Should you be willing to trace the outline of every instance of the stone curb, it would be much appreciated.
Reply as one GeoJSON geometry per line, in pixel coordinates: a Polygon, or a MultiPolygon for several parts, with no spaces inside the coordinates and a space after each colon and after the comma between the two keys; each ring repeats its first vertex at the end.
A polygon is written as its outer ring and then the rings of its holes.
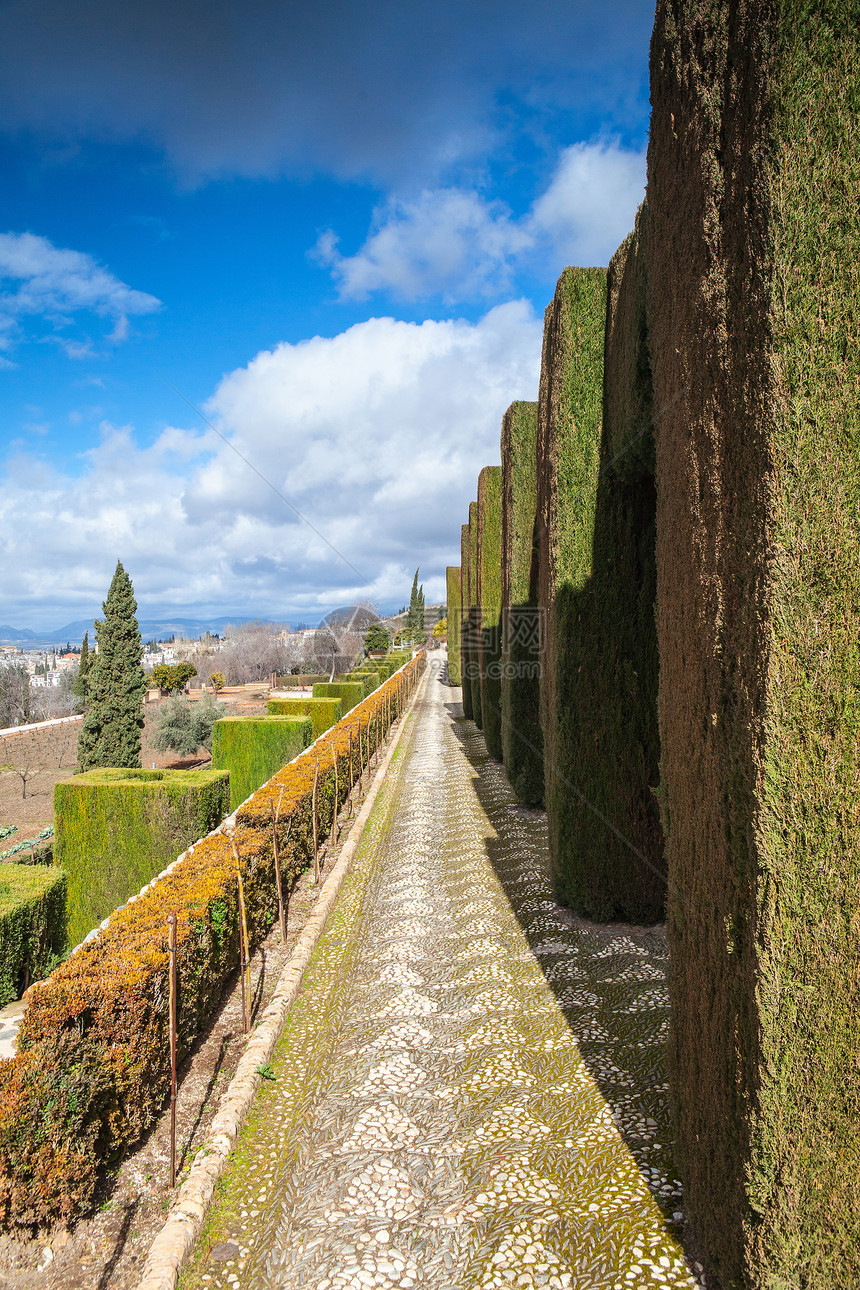
{"type": "Polygon", "coordinates": [[[165,1223],[151,1245],[137,1290],[175,1290],[182,1265],[192,1250],[241,1127],[252,1104],[261,1079],[256,1070],[268,1062],[281,1035],[289,1009],[300,988],[303,976],[352,861],[405,726],[407,719],[425,688],[430,669],[426,667],[384,758],[377,769],[360,812],[353,823],[336,864],[322,888],[312,912],[279,979],[272,998],[248,1039],[246,1049],[209,1129],[208,1135],[179,1191],[165,1223]]]}

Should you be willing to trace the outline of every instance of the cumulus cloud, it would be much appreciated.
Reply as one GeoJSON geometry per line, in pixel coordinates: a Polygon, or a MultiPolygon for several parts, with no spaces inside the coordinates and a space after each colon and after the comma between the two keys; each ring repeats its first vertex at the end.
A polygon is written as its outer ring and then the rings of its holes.
{"type": "Polygon", "coordinates": [[[647,44],[652,15],[636,0],[608,0],[597,12],[591,3],[536,0],[524,7],[518,0],[436,0],[432,6],[391,1],[271,4],[270,0],[149,0],[146,5],[118,4],[113,0],[7,0],[0,9],[0,130],[29,132],[62,143],[89,139],[150,144],[163,152],[186,181],[222,174],[260,175],[310,169],[347,177],[370,177],[387,185],[408,173],[424,182],[463,161],[473,161],[510,134],[509,105],[515,101],[530,115],[599,113],[621,129],[640,119],[647,84],[647,44]]]}
{"type": "Polygon", "coordinates": [[[459,561],[459,531],[481,467],[497,460],[501,416],[512,398],[536,397],[542,324],[524,301],[493,308],[475,324],[460,320],[407,323],[388,318],[369,319],[336,336],[280,345],[225,377],[204,409],[230,445],[205,430],[167,429],[151,447],[139,448],[130,429],[104,425],[102,442],[87,454],[84,472],[73,477],[51,469],[38,455],[23,453],[8,462],[6,486],[0,490],[0,543],[6,553],[4,613],[24,625],[51,626],[83,614],[102,598],[117,556],[132,573],[139,600],[150,609],[222,612],[225,605],[277,618],[316,617],[332,606],[370,595],[386,606],[406,599],[414,568],[420,563],[428,599],[444,599],[444,566],[459,561]],[[277,493],[289,499],[327,540],[300,521],[277,493]]]}
{"type": "Polygon", "coordinates": [[[412,200],[391,199],[375,213],[373,227],[363,246],[353,257],[339,254],[337,237],[329,230],[321,236],[313,254],[331,269],[343,298],[363,299],[376,290],[389,291],[403,300],[440,296],[445,300],[496,297],[507,292],[516,271],[558,273],[565,264],[605,264],[632,226],[636,210],[644,195],[645,155],[608,142],[579,143],[564,150],[547,189],[518,221],[502,203],[485,201],[477,192],[454,189],[426,190],[412,200]]]}
{"type": "MultiPolygon", "coordinates": [[[[19,335],[22,322],[28,318],[42,318],[56,329],[67,326],[75,314],[90,313],[113,321],[114,325],[108,339],[119,342],[128,336],[128,316],[152,313],[160,308],[160,302],[153,296],[128,286],[84,253],[54,246],[48,239],[29,233],[0,233],[0,347],[8,349],[19,335]]],[[[92,351],[89,339],[81,341],[58,336],[57,341],[73,359],[89,356],[92,351]]]]}

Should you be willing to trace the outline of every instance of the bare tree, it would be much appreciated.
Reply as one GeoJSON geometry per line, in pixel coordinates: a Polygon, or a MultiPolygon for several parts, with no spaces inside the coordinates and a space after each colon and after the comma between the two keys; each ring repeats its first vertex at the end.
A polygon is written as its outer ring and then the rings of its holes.
{"type": "Polygon", "coordinates": [[[228,628],[224,647],[218,651],[198,651],[193,658],[199,676],[207,680],[213,671],[223,672],[227,685],[240,685],[248,682],[267,681],[271,674],[289,671],[290,655],[285,638],[288,628],[279,624],[255,622],[228,628]]]}
{"type": "Polygon", "coordinates": [[[24,663],[0,663],[0,728],[4,728],[24,724],[33,719],[31,715],[33,703],[29,677],[24,663]]]}

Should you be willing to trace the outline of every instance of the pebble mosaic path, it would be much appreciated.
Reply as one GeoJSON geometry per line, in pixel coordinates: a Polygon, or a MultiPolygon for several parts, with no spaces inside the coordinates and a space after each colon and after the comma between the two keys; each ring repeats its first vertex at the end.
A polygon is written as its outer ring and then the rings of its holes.
{"type": "Polygon", "coordinates": [[[500,1287],[606,1290],[702,1284],[686,1263],[677,1240],[680,1192],[671,1167],[664,1061],[666,943],[656,931],[597,928],[575,921],[554,903],[545,867],[546,829],[544,814],[518,808],[501,767],[488,759],[482,736],[463,718],[458,694],[430,664],[426,682],[278,1050],[228,1174],[204,1244],[181,1284],[219,1290],[500,1287]]]}

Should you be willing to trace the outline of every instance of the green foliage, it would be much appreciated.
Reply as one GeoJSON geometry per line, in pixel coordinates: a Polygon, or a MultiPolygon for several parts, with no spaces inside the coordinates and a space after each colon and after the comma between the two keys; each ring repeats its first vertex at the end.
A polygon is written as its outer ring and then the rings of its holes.
{"type": "Polygon", "coordinates": [[[373,623],[364,636],[364,648],[366,651],[375,650],[390,650],[391,646],[391,635],[387,628],[381,623],[373,623]]]}
{"type": "Polygon", "coordinates": [[[311,698],[298,696],[294,697],[270,699],[267,704],[267,714],[273,716],[306,716],[311,718],[312,726],[312,736],[314,740],[337,723],[342,717],[342,701],[337,698],[311,698]]]}
{"type": "Polygon", "coordinates": [[[219,692],[225,688],[226,682],[224,673],[220,671],[215,671],[209,674],[209,682],[216,691],[219,692]]]}
{"type": "Polygon", "coordinates": [[[480,730],[484,724],[481,706],[480,663],[480,652],[479,647],[481,627],[478,605],[478,503],[473,501],[469,508],[469,529],[470,603],[467,625],[467,634],[469,642],[467,680],[470,691],[470,702],[472,718],[480,730]]]}
{"type": "Polygon", "coordinates": [[[88,680],[91,663],[88,642],[88,632],[85,632],[81,649],[78,671],[73,686],[73,692],[82,702],[86,702],[88,695],[88,680]]]}
{"type": "Polygon", "coordinates": [[[460,679],[464,719],[473,720],[470,673],[470,638],[469,617],[471,605],[471,544],[469,523],[461,526],[460,604],[460,679]]]}
{"type": "Polygon", "coordinates": [[[236,809],[256,790],[313,741],[311,717],[275,716],[258,717],[244,716],[216,720],[213,731],[212,766],[230,771],[231,810],[236,809]]]}
{"type": "Polygon", "coordinates": [[[159,752],[173,751],[184,757],[193,756],[201,747],[211,752],[213,727],[216,720],[226,716],[228,709],[226,705],[218,702],[207,693],[200,701],[192,701],[181,695],[174,695],[161,704],[156,715],[152,743],[159,752]]]}
{"type": "Polygon", "coordinates": [[[502,470],[502,671],[501,683],[502,754],[507,776],[519,800],[533,807],[543,802],[543,738],[540,723],[540,612],[538,608],[537,563],[535,536],[537,497],[536,462],[537,438],[537,402],[515,401],[503,417],[501,442],[502,470]]]}
{"type": "Polygon", "coordinates": [[[426,633],[425,628],[423,585],[419,587],[418,578],[419,569],[416,569],[411,590],[409,607],[404,632],[405,637],[414,642],[422,641],[426,633]]]}
{"type": "Polygon", "coordinates": [[[185,662],[172,665],[163,663],[154,666],[150,675],[152,683],[160,689],[171,693],[182,690],[190,679],[196,675],[196,668],[190,663],[185,662]]]}
{"type": "MultiPolygon", "coordinates": [[[[313,698],[335,698],[342,700],[343,714],[345,715],[365,699],[365,689],[362,682],[330,682],[318,683],[313,686],[313,698]]],[[[387,677],[387,671],[380,669],[383,675],[387,677]]]]}
{"type": "Polygon", "coordinates": [[[364,687],[366,695],[370,694],[373,690],[377,688],[382,678],[378,669],[373,668],[361,669],[356,669],[345,675],[342,679],[361,683],[364,687]]]}
{"type": "Polygon", "coordinates": [[[17,864],[0,864],[0,1007],[19,998],[27,986],[50,971],[64,947],[66,919],[66,874],[60,870],[49,866],[36,866],[17,864]]]}
{"type": "Polygon", "coordinates": [[[215,828],[229,811],[229,780],[224,771],[202,768],[187,771],[124,769],[100,769],[77,775],[54,786],[55,862],[65,870],[68,878],[68,943],[73,946],[110,913],[129,898],[195,840],[215,828]]]}
{"type": "Polygon", "coordinates": [[[462,622],[461,597],[461,568],[457,566],[449,566],[446,570],[446,589],[448,608],[446,625],[448,660],[448,682],[454,686],[461,686],[461,644],[462,622]]]}
{"type": "Polygon", "coordinates": [[[144,723],[142,705],[147,683],[141,665],[143,647],[136,616],[137,607],[130,578],[118,560],[107,598],[103,605],[104,619],[96,624],[97,653],[88,675],[88,708],[78,740],[78,757],[80,768],[85,771],[98,767],[140,767],[141,731],[144,723]]]}
{"type": "Polygon", "coordinates": [[[500,467],[486,467],[480,473],[478,483],[477,593],[480,632],[477,641],[482,723],[487,749],[491,757],[502,760],[500,641],[501,588],[501,501],[502,473],[500,467]]]}

